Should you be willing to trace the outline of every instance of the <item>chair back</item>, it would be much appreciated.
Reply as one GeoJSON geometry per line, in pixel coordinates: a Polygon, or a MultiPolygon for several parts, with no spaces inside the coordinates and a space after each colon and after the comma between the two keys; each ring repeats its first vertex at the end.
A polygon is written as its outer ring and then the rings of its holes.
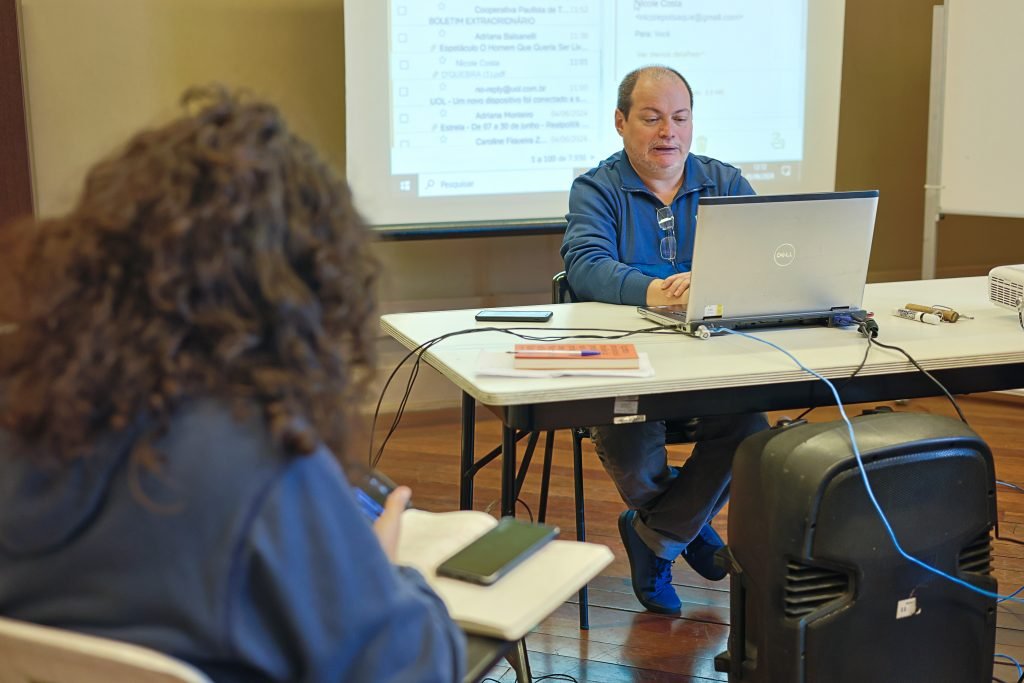
{"type": "Polygon", "coordinates": [[[569,284],[567,277],[566,271],[561,271],[552,277],[552,303],[573,303],[579,301],[569,284]]]}
{"type": "Polygon", "coordinates": [[[212,683],[205,675],[181,661],[150,649],[122,642],[0,617],[0,683],[212,683]]]}

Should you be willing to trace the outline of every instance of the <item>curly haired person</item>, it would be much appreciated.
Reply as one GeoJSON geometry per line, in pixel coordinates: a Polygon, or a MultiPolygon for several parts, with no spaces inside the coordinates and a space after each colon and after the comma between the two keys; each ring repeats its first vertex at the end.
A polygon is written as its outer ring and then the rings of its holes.
{"type": "Polygon", "coordinates": [[[159,128],[142,132],[90,170],[76,205],[66,215],[7,226],[0,234],[0,247],[16,295],[2,317],[17,329],[0,336],[0,615],[141,644],[186,660],[217,681],[459,681],[466,656],[464,638],[418,573],[389,562],[397,541],[398,516],[411,494],[404,486],[393,493],[375,528],[365,520],[349,488],[344,461],[374,360],[376,263],[369,253],[367,233],[348,192],[310,146],[291,133],[274,106],[212,87],[186,92],[184,115],[159,128]]]}

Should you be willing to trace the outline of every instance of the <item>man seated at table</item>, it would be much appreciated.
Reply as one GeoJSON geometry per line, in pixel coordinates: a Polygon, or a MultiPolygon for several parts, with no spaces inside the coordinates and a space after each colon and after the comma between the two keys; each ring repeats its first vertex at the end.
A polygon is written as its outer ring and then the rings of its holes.
{"type": "MultiPolygon", "coordinates": [[[[619,86],[615,123],[625,147],[573,181],[569,199],[568,225],[561,249],[570,285],[579,299],[631,305],[683,304],[687,303],[698,197],[753,194],[752,188],[737,168],[710,158],[691,154],[693,92],[683,76],[667,66],[648,66],[627,74],[619,86]]],[[[746,437],[768,426],[763,414],[717,416],[598,427],[591,429],[597,452],[628,508],[619,518],[619,529],[629,559],[634,593],[649,611],[671,614],[680,612],[681,603],[671,584],[671,564],[680,554],[700,575],[711,580],[724,579],[726,572],[714,564],[714,552],[724,544],[709,522],[728,500],[732,458],[737,445],[746,437]],[[685,431],[688,440],[697,442],[690,457],[682,467],[668,466],[665,444],[667,431],[685,431]]]]}

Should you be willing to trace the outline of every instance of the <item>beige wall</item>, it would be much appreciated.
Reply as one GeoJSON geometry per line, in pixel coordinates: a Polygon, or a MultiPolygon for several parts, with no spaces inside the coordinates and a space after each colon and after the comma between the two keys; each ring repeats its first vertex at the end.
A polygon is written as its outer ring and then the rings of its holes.
{"type": "MultiPolygon", "coordinates": [[[[344,73],[342,0],[22,0],[26,79],[37,207],[44,213],[62,210],[72,201],[86,166],[120,142],[130,131],[173,115],[178,97],[187,85],[217,81],[246,87],[279,103],[296,130],[320,147],[337,168],[344,169],[344,73]]],[[[932,0],[847,0],[837,175],[837,189],[881,189],[881,199],[870,273],[871,281],[914,279],[920,273],[932,0]]],[[[560,267],[557,237],[532,236],[387,243],[377,245],[388,272],[381,292],[384,311],[523,304],[546,301],[550,275],[560,267]]],[[[952,216],[940,226],[939,275],[983,274],[993,265],[1024,262],[1024,220],[952,216]]],[[[416,405],[447,405],[458,398],[444,383],[427,380],[417,393],[416,405]]],[[[399,352],[385,343],[385,366],[399,352]]]]}
{"type": "Polygon", "coordinates": [[[22,30],[37,209],[45,214],[65,209],[73,200],[87,165],[119,144],[133,131],[175,115],[178,99],[187,86],[219,81],[251,89],[278,102],[296,129],[320,147],[331,160],[340,164],[344,157],[342,10],[339,0],[22,0],[22,30]]]}
{"type": "MultiPolygon", "coordinates": [[[[925,171],[927,148],[932,6],[944,4],[937,0],[847,0],[836,189],[879,188],[881,195],[869,276],[872,282],[919,278],[923,224],[925,171]]],[[[948,216],[940,222],[937,274],[942,277],[986,274],[995,265],[1024,262],[1024,220],[955,216],[948,216]]]]}

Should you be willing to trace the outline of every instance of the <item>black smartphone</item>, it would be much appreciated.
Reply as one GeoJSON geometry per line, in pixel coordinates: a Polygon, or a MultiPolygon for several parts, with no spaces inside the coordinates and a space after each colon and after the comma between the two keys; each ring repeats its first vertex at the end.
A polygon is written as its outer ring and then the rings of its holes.
{"type": "Polygon", "coordinates": [[[511,517],[504,517],[493,528],[440,564],[437,569],[438,575],[484,585],[492,584],[552,539],[558,535],[559,529],[553,526],[524,522],[511,517]]]}
{"type": "Polygon", "coordinates": [[[352,479],[353,488],[358,504],[368,518],[372,521],[377,519],[383,511],[387,496],[396,488],[396,484],[384,474],[376,470],[369,469],[358,473],[352,479]]]}
{"type": "Polygon", "coordinates": [[[549,310],[496,310],[482,310],[477,313],[475,317],[476,321],[489,322],[546,322],[552,318],[553,312],[549,310]]]}

